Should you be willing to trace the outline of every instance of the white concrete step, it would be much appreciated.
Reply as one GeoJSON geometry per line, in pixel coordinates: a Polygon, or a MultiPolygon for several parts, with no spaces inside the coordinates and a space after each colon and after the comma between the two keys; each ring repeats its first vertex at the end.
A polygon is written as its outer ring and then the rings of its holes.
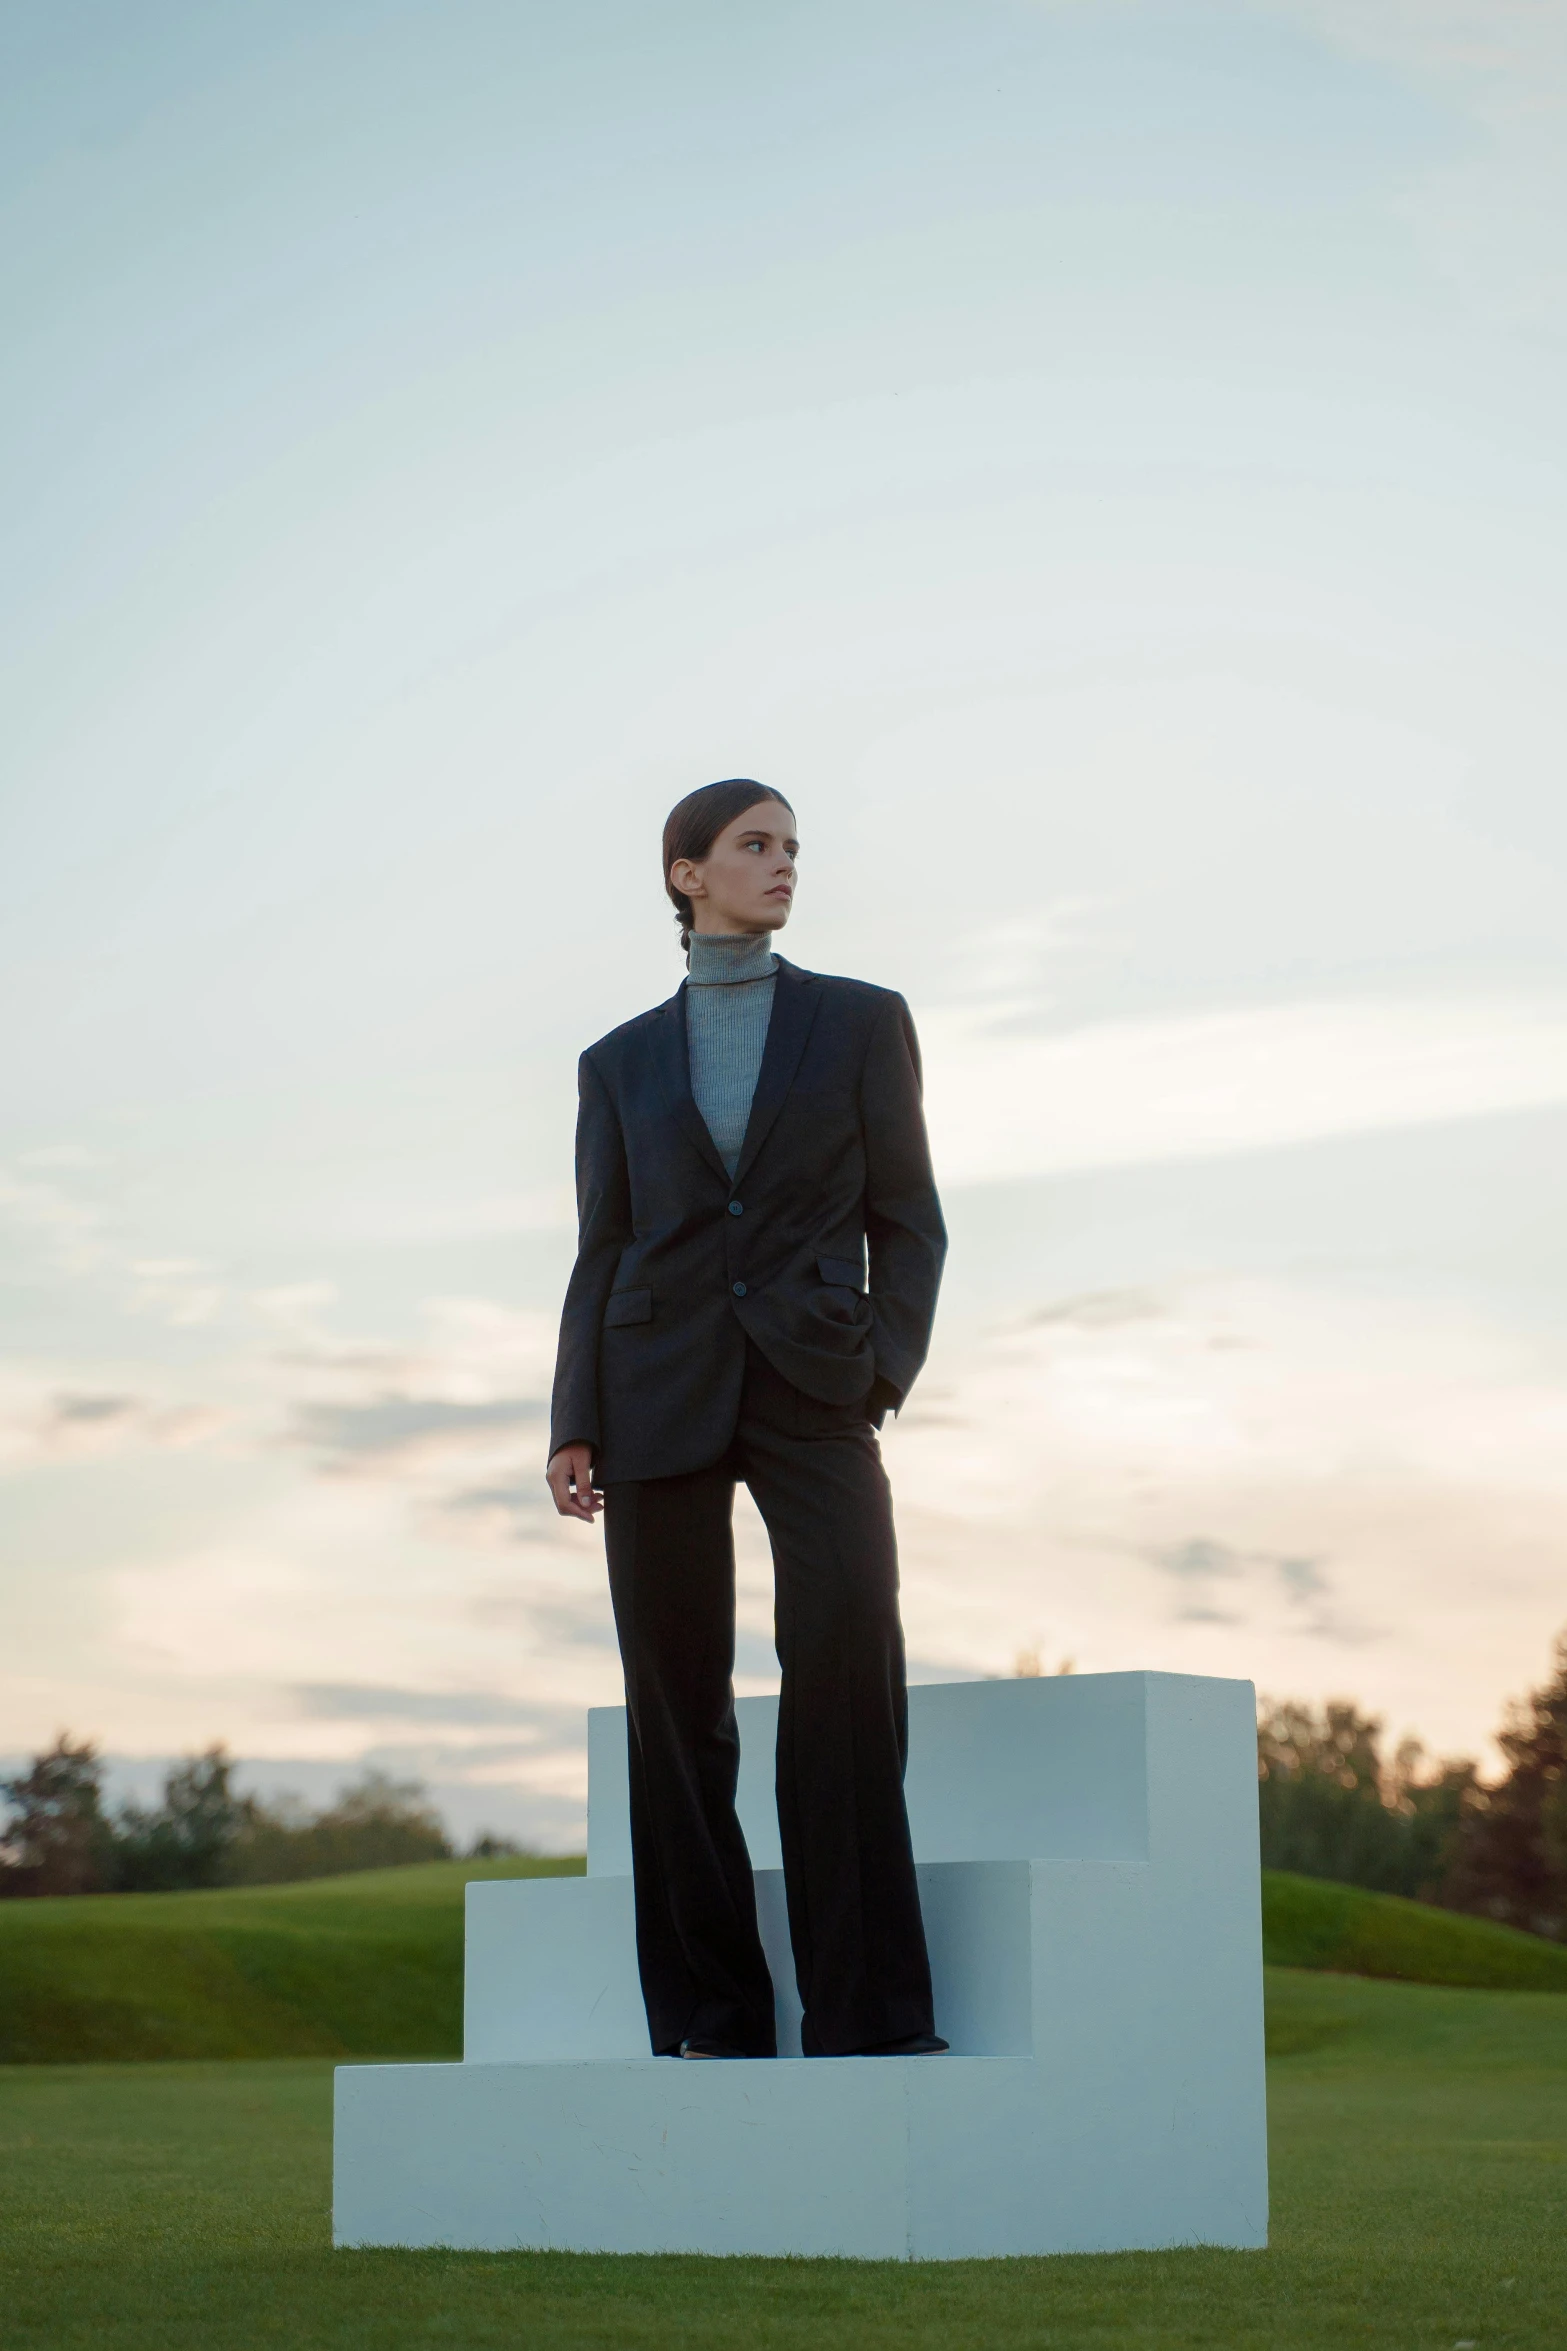
{"type": "MultiPolygon", "coordinates": [[[[1255,1713],[1249,1685],[1178,1676],[1131,1673],[920,1685],[910,1690],[906,1796],[915,1856],[921,1862],[1029,1858],[1146,1859],[1149,1849],[1149,1703],[1167,1715],[1198,1708],[1209,1725],[1216,1710],[1234,1717],[1254,1774],[1255,1713]]],[[[625,1709],[590,1709],[588,1875],[627,1875],[631,1870],[625,1709]]],[[[758,1871],[781,1867],[774,1784],[778,1699],[758,1696],[736,1702],[741,1751],[737,1806],[753,1865],[758,1871]]]]}
{"type": "MultiPolygon", "coordinates": [[[[464,2050],[468,2062],[512,2062],[646,2058],[650,2047],[637,1974],[630,1878],[477,1881],[467,1888],[464,2050]]],[[[939,2030],[957,2053],[978,2056],[1027,2055],[1031,2050],[1031,1863],[1015,1862],[928,1864],[918,1870],[939,2030]]],[[[757,1872],[758,1916],[775,1990],[779,2054],[799,2056],[801,2011],[790,1952],[782,1873],[757,1872]]]]}
{"type": "Polygon", "coordinates": [[[1234,2133],[1229,2111],[1183,2103],[1166,2082],[1104,2083],[1105,2099],[1086,2101],[1030,2058],[926,2058],[688,2064],[666,2060],[558,2064],[341,2067],[337,2076],[334,2231],[338,2245],[948,2259],[1206,2244],[1256,2248],[1266,2243],[1266,2180],[1254,2127],[1234,2133]]]}
{"type": "MultiPolygon", "coordinates": [[[[954,2056],[689,2065],[649,2057],[635,1967],[625,1803],[624,1716],[593,1717],[588,1878],[471,1886],[465,2063],[342,2068],[338,2077],[335,2228],[340,2243],[942,2257],[1265,2242],[1267,2198],[1254,1704],[1251,1686],[1157,1673],[937,1687],[911,1692],[910,1809],[941,2027],[954,2056]]],[[[780,2047],[799,2048],[770,1786],[768,1701],[742,1701],[741,1814],[758,1875],[762,1931],[779,1991],[780,2047]]]]}

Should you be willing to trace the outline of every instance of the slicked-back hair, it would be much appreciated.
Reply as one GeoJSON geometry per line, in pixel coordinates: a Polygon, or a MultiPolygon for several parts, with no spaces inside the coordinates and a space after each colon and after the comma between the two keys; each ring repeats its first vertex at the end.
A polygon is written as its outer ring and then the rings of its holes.
{"type": "Polygon", "coordinates": [[[779,791],[747,778],[729,778],[701,787],[683,797],[670,812],[664,827],[662,849],[665,887],[679,922],[682,949],[688,950],[694,918],[690,898],[675,888],[670,878],[675,861],[685,858],[698,863],[707,857],[720,833],[746,811],[764,801],[777,802],[794,815],[792,806],[779,791]]]}

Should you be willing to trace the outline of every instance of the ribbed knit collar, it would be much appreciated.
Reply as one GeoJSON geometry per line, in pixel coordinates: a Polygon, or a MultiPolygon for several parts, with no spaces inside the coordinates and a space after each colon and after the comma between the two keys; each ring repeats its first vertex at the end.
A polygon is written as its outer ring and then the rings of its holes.
{"type": "Polygon", "coordinates": [[[715,986],[765,979],[776,973],[779,964],[770,947],[768,934],[692,934],[689,945],[689,983],[694,986],[715,986]]]}

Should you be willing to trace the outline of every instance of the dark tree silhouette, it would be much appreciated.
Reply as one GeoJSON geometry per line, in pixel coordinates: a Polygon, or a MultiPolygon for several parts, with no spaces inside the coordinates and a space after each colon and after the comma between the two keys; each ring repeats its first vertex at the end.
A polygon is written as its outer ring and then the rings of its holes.
{"type": "MultiPolygon", "coordinates": [[[[161,1892],[238,1883],[280,1882],[447,1858],[454,1850],[421,1782],[399,1782],[371,1769],[340,1791],[335,1803],[316,1813],[290,1797],[273,1803],[234,1792],[234,1763],[221,1743],[176,1765],[165,1776],[161,1803],[149,1809],[127,1801],[112,1818],[102,1808],[103,1767],[93,1742],[74,1743],[63,1734],[48,1753],[37,1757],[26,1774],[0,1784],[11,1817],[0,1829],[0,1895],[70,1894],[101,1891],[161,1892]]],[[[515,1850],[504,1840],[490,1840],[485,1851],[515,1850]]]]}
{"type": "Polygon", "coordinates": [[[366,1869],[391,1867],[449,1857],[453,1848],[420,1782],[399,1782],[372,1768],[340,1792],[335,1804],[315,1815],[286,1802],[273,1807],[248,1799],[241,1829],[230,1856],[229,1875],[237,1882],[282,1882],[366,1869]]]}
{"type": "Polygon", "coordinates": [[[115,1827],[114,1884],[122,1890],[164,1891],[215,1885],[228,1877],[230,1855],[245,1819],[244,1806],[231,1789],[233,1762],[220,1742],[172,1769],[165,1777],[162,1805],[147,1811],[130,1802],[122,1806],[115,1827]]]}
{"type": "Polygon", "coordinates": [[[1509,1766],[1505,1778],[1485,1791],[1483,1802],[1470,1817],[1438,1896],[1442,1903],[1567,1941],[1567,1633],[1556,1643],[1554,1673],[1548,1682],[1511,1707],[1497,1739],[1509,1766]]]}
{"type": "Polygon", "coordinates": [[[49,1750],[35,1758],[27,1774],[0,1781],[0,1796],[10,1812],[0,1835],[0,1894],[48,1895],[93,1892],[108,1882],[112,1864],[112,1831],[101,1810],[103,1767],[93,1741],[74,1742],[63,1731],[49,1750]]]}
{"type": "Polygon", "coordinates": [[[1319,1710],[1296,1701],[1264,1702],[1258,1729],[1260,1827],[1264,1865],[1410,1896],[1434,1898],[1453,1862],[1468,1814],[1478,1799],[1477,1766],[1465,1758],[1428,1766],[1420,1743],[1406,1740],[1389,1763],[1381,1754],[1382,1721],[1343,1699],[1329,1701],[1319,1710]]]}

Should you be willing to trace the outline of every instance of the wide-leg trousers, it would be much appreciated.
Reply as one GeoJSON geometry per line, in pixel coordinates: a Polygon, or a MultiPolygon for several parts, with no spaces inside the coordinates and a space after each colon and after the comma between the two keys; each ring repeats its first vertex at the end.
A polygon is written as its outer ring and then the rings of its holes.
{"type": "Polygon", "coordinates": [[[606,1486],[606,1545],[613,1606],[626,1682],[637,1950],[653,2051],[671,2053],[686,2039],[711,2040],[755,2057],[775,2054],[773,1990],[760,1940],[750,1861],[735,1807],[739,1751],[733,1692],[735,1578],[732,1511],[736,1481],[746,1482],[768,1529],[774,1559],[776,1644],[782,1673],[775,1781],[790,1930],[808,2056],[855,2052],[933,2030],[930,1977],[903,1792],[908,1704],[891,1500],[876,1433],[862,1406],[826,1406],[796,1390],[751,1347],[734,1438],[723,1460],[689,1475],[606,1486]]]}

